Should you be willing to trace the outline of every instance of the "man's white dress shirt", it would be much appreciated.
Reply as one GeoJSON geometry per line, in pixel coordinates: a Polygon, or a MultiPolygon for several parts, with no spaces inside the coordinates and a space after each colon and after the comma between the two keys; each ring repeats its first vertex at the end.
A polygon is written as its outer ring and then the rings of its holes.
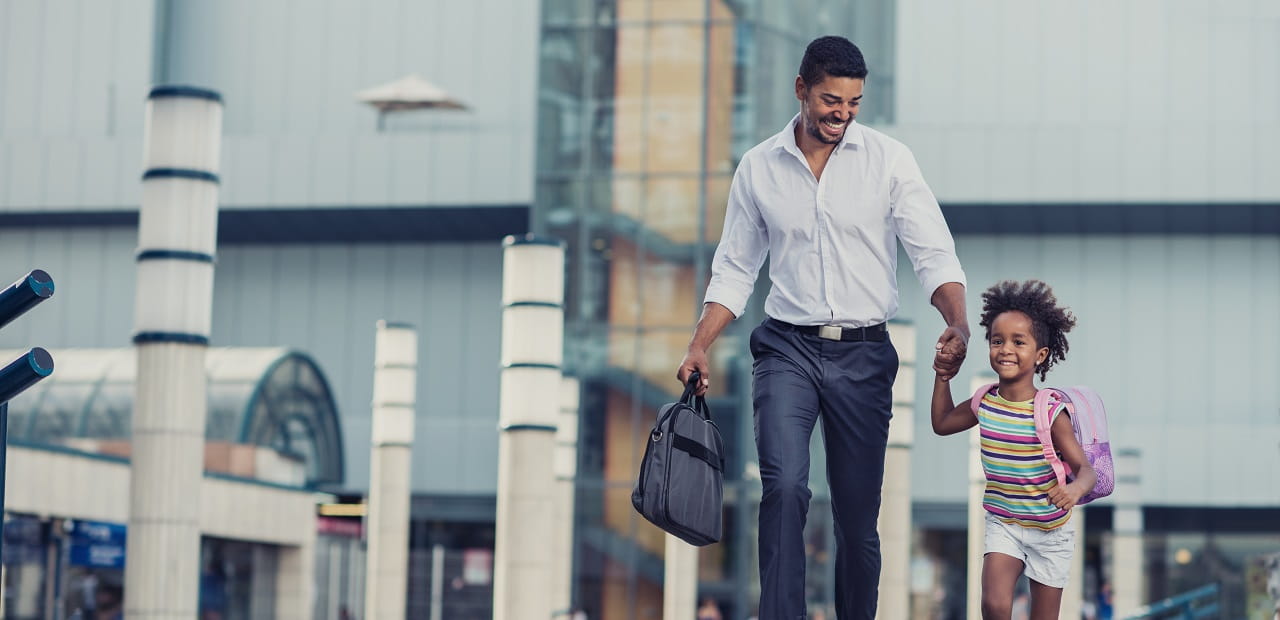
{"type": "Polygon", "coordinates": [[[899,304],[896,284],[897,240],[901,241],[927,297],[945,282],[965,283],[965,277],[954,248],[954,242],[937,203],[908,147],[877,131],[852,122],[817,180],[796,143],[794,133],[798,115],[779,133],[748,151],[738,166],[732,182],[722,236],[712,264],[712,277],[704,300],[726,306],[736,317],[742,314],[765,256],[771,256],[769,274],[772,286],[764,307],[770,317],[792,324],[861,327],[884,322],[895,316],[899,304]]]}

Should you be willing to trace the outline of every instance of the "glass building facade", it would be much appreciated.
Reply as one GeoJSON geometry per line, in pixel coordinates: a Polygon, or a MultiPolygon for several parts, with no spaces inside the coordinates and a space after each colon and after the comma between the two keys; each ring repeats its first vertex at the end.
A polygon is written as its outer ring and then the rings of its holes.
{"type": "MultiPolygon", "coordinates": [[[[680,388],[673,375],[695,324],[722,226],[727,194],[736,164],[748,149],[780,129],[797,111],[793,84],[804,48],[816,36],[839,32],[857,41],[872,70],[861,121],[884,122],[892,117],[892,3],[875,2],[771,2],[731,0],[548,0],[544,3],[538,100],[537,171],[534,229],[567,241],[566,372],[582,379],[574,598],[594,618],[649,618],[661,611],[664,537],[631,508],[630,495],[647,434],[657,407],[676,398],[680,388]]],[[[757,491],[750,411],[750,359],[746,349],[747,330],[761,319],[762,293],[747,314],[723,334],[711,354],[713,377],[710,406],[727,444],[725,541],[699,552],[699,596],[716,598],[727,617],[747,617],[759,592],[754,556],[757,491]]],[[[830,513],[820,489],[810,512],[811,606],[824,607],[831,601],[830,513]]]]}

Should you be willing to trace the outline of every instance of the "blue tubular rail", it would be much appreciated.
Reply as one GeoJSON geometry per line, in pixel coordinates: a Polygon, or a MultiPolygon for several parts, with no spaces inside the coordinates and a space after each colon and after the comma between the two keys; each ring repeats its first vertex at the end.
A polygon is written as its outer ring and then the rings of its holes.
{"type": "Polygon", "coordinates": [[[1218,584],[1214,583],[1156,602],[1147,605],[1137,610],[1131,615],[1127,616],[1125,620],[1142,620],[1154,618],[1196,619],[1203,618],[1217,618],[1220,612],[1219,597],[1220,588],[1218,584]]]}
{"type": "MultiPolygon", "coordinates": [[[[37,346],[0,369],[0,519],[4,516],[5,478],[7,463],[7,441],[8,401],[52,373],[54,366],[53,357],[44,349],[37,346]]],[[[33,307],[53,295],[55,287],[52,279],[46,271],[35,269],[0,292],[0,327],[7,325],[33,307]]],[[[0,559],[3,557],[3,535],[0,531],[0,559]]],[[[1,531],[3,526],[0,520],[1,531]]]]}

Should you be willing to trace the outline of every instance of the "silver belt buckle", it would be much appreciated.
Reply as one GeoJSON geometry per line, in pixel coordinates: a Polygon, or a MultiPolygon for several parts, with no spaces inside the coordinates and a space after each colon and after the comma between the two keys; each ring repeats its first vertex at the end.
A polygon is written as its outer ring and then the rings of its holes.
{"type": "Polygon", "coordinates": [[[842,339],[842,327],[831,325],[821,325],[818,330],[818,337],[825,339],[839,341],[842,339]]]}

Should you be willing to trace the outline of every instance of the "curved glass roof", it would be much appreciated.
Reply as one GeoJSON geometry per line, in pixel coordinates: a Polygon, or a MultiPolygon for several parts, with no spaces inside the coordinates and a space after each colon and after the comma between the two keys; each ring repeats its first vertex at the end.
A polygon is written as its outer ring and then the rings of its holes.
{"type": "MultiPolygon", "coordinates": [[[[210,348],[206,355],[208,398],[206,440],[266,446],[301,458],[306,465],[308,486],[337,485],[344,481],[342,439],[337,407],[322,371],[308,355],[283,348],[210,348]]],[[[55,361],[54,373],[10,401],[9,437],[14,440],[58,445],[71,438],[102,439],[128,439],[131,435],[131,418],[136,372],[136,349],[63,349],[51,351],[55,361]]],[[[0,351],[0,365],[26,351],[0,351]]]]}

